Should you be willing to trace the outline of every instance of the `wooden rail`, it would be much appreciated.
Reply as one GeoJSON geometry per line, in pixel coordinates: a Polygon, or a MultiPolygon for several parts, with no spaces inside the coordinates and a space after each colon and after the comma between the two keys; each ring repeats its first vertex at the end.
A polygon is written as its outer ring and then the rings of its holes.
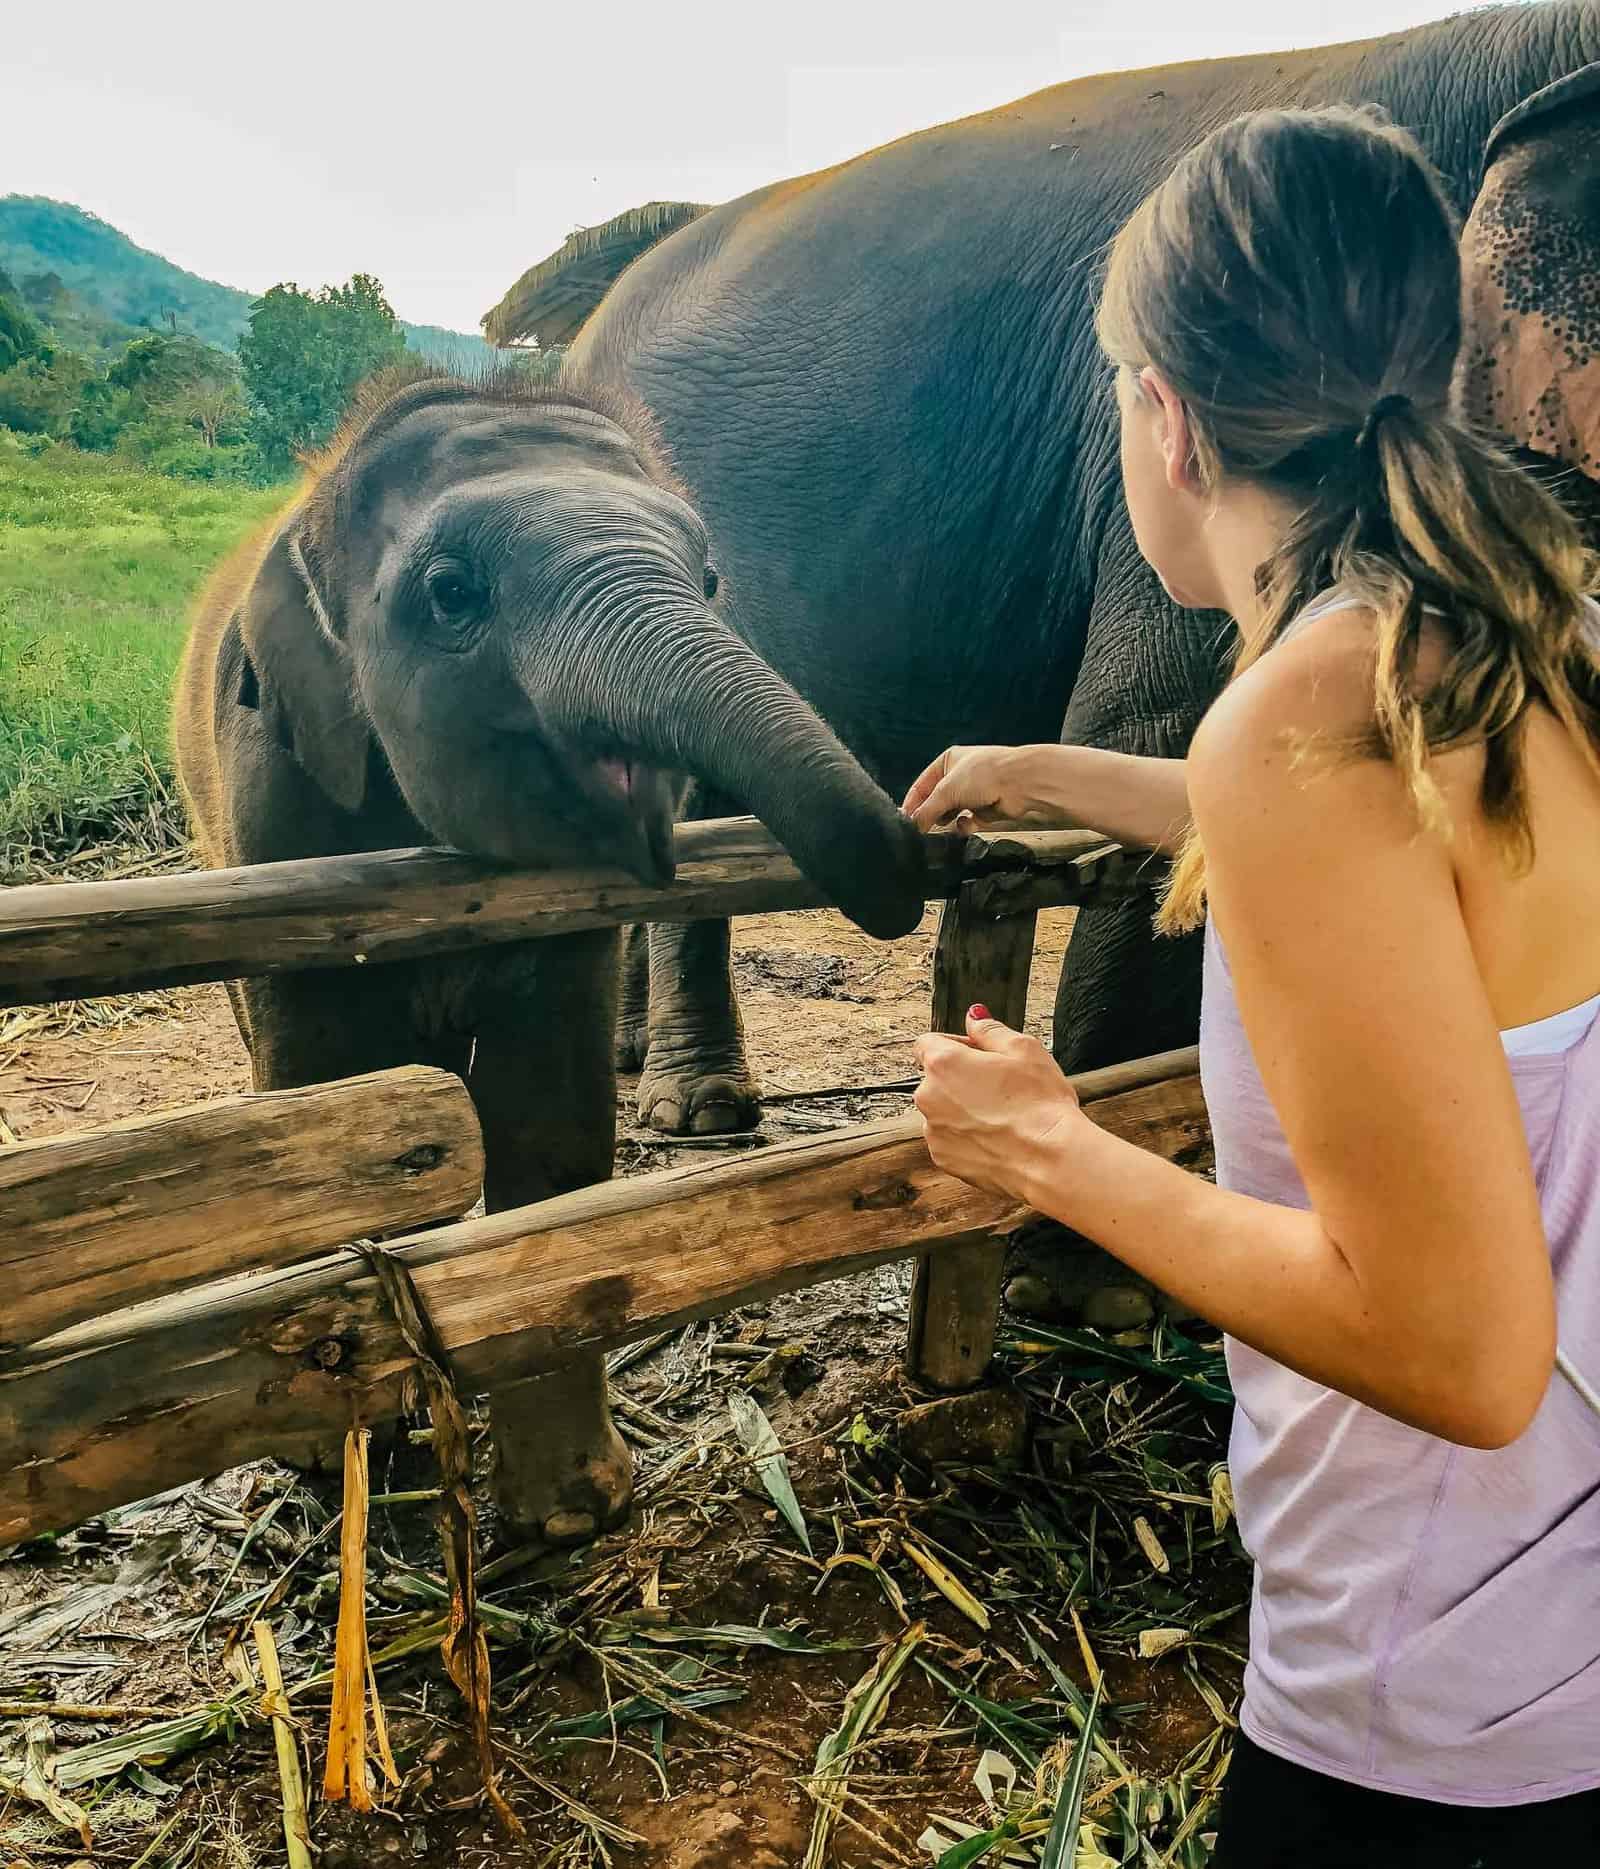
{"type": "MultiPolygon", "coordinates": [[[[901,1118],[773,1148],[735,1161],[599,1185],[530,1206],[422,1232],[388,1246],[409,1268],[464,1389],[496,1388],[582,1349],[607,1348],[778,1292],[952,1243],[959,1249],[1022,1217],[1007,1203],[955,1180],[930,1163],[916,1118],[901,1118]]],[[[0,1356],[0,1546],[259,1456],[327,1445],[347,1425],[397,1413],[408,1356],[372,1274],[356,1253],[346,1251],[187,1289],[182,1268],[127,1266],[131,1287],[147,1298],[166,1281],[168,1294],[0,1356]]],[[[1076,1086],[1092,1118],[1112,1132],[1179,1160],[1194,1151],[1206,1128],[1194,1053],[1179,1052],[1081,1076],[1076,1086]]]]}
{"type": "MultiPolygon", "coordinates": [[[[503,869],[447,850],[421,849],[368,853],[118,881],[29,885],[0,890],[0,1007],[313,968],[413,959],[448,951],[644,921],[686,921],[825,905],[825,900],[766,830],[747,818],[679,826],[677,879],[665,888],[643,885],[619,870],[537,871],[503,869]]],[[[978,885],[977,902],[989,912],[1111,901],[1149,888],[1148,859],[1083,831],[927,839],[927,898],[948,898],[966,882],[978,885]]]]}
{"type": "MultiPolygon", "coordinates": [[[[384,1110],[380,1079],[227,1104],[0,1155],[0,1274],[13,1302],[0,1309],[0,1543],[31,1535],[257,1455],[323,1447],[348,1424],[397,1411],[406,1353],[369,1272],[346,1252],[288,1265],[294,1254],[464,1211],[482,1164],[476,1125],[456,1080],[418,1071],[407,1109],[384,1110]]],[[[732,1163],[593,1188],[534,1207],[446,1227],[398,1243],[465,1383],[495,1389],[573,1355],[887,1259],[925,1254],[913,1289],[909,1367],[921,1382],[948,1389],[979,1381],[992,1357],[1003,1251],[997,1203],[932,1168],[915,1117],[804,1142],[732,1163]]],[[[132,880],[0,890],[0,1006],[313,968],[390,962],[631,922],[706,919],[824,903],[772,837],[750,819],[678,827],[676,881],[650,888],[617,871],[516,872],[443,850],[391,851],[132,880]]],[[[935,1027],[955,1031],[973,999],[1022,1022],[1037,911],[1121,900],[1151,887],[1148,859],[1087,832],[926,838],[926,897],[945,900],[935,960],[935,1027]]],[[[1191,1055],[1175,1054],[1083,1080],[1098,1121],[1172,1155],[1188,1155],[1205,1123],[1191,1055]]]]}
{"type": "Polygon", "coordinates": [[[410,1066],[325,1085],[222,1098],[202,1105],[0,1149],[0,1351],[207,1280],[326,1251],[330,1244],[459,1217],[473,1208],[482,1187],[484,1156],[478,1122],[465,1084],[448,1071],[410,1066]]]}

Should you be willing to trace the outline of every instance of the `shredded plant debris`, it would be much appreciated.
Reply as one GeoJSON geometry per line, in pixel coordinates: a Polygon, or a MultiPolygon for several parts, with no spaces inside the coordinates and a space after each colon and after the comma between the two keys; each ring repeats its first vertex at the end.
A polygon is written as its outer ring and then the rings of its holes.
{"type": "MultiPolygon", "coordinates": [[[[1170,1322],[1116,1336],[1018,1325],[1005,1335],[996,1381],[1026,1402],[1027,1438],[993,1465],[920,1462],[929,1401],[899,1375],[906,1275],[883,1270],[635,1345],[611,1359],[618,1419],[639,1460],[639,1509],[628,1529],[570,1554],[482,1548],[477,1611],[493,1656],[492,1729],[502,1792],[526,1834],[513,1844],[486,1805],[471,1719],[439,1659],[450,1616],[425,1425],[372,1456],[365,1572],[366,1706],[384,1708],[397,1781],[373,1771],[370,1815],[306,1797],[329,1763],[330,1717],[359,1687],[335,1661],[343,1519],[336,1483],[262,1464],[117,1513],[0,1561],[0,1830],[12,1861],[44,1869],[85,1852],[120,1869],[240,1869],[314,1858],[323,1869],[395,1859],[429,1864],[782,1866],[1165,1865],[1201,1869],[1234,1723],[1247,1578],[1222,1461],[1226,1383],[1218,1345],[1170,1322]]],[[[472,1427],[480,1483],[488,1449],[481,1410],[472,1427]]]]}

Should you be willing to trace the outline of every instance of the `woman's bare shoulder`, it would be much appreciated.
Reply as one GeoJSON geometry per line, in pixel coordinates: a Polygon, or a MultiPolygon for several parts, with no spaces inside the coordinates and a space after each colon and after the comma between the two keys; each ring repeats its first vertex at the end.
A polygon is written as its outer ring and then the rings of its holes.
{"type": "Polygon", "coordinates": [[[1373,720],[1380,619],[1368,606],[1350,605],[1326,614],[1265,652],[1224,690],[1202,721],[1190,751],[1191,774],[1224,772],[1238,765],[1257,768],[1264,762],[1301,765],[1318,741],[1345,743],[1369,730],[1373,720]]]}

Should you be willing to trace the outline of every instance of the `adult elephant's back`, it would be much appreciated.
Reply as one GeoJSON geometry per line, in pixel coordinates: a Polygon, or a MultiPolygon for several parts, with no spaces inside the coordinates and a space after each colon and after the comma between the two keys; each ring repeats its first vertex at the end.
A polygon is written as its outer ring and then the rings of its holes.
{"type": "Polygon", "coordinates": [[[1506,8],[1358,45],[1084,79],[892,144],[832,169],[776,185],[704,214],[637,260],[612,287],[572,348],[575,367],[630,388],[655,415],[672,456],[711,529],[731,618],[892,787],[950,740],[1055,737],[1077,674],[1096,591],[1106,577],[1148,638],[1173,684],[1190,697],[1215,680],[1214,632],[1177,621],[1127,556],[1105,372],[1092,343],[1092,303],[1105,244],[1136,203],[1200,135],[1243,109],[1341,100],[1378,102],[1416,130],[1465,208],[1489,127],[1524,94],[1600,50],[1600,8],[1583,3],[1506,8]]]}
{"type": "MultiPolygon", "coordinates": [[[[1498,7],[1362,44],[1105,76],[1056,87],[714,209],[658,204],[581,235],[515,285],[485,322],[495,340],[575,338],[573,366],[630,391],[647,407],[712,536],[730,618],[892,790],[950,742],[1056,737],[1150,754],[1179,755],[1221,677],[1229,633],[1221,620],[1174,610],[1138,554],[1122,502],[1109,374],[1093,343],[1093,302],[1107,244],[1134,205],[1203,134],[1248,108],[1374,102],[1417,133],[1463,211],[1472,200],[1490,128],[1520,100],[1600,56],[1600,5],[1591,0],[1498,7]]],[[[1155,944],[1142,907],[1086,911],[1074,935],[1056,1019],[1058,1057],[1080,1068],[1189,1041],[1196,1021],[1199,970],[1193,944],[1155,944]]],[[[653,935],[675,947],[653,971],[642,1110],[661,1126],[737,1126],[755,1109],[727,981],[726,934],[653,935]]],[[[646,1049],[638,1012],[624,1037],[631,1056],[646,1049]]]]}

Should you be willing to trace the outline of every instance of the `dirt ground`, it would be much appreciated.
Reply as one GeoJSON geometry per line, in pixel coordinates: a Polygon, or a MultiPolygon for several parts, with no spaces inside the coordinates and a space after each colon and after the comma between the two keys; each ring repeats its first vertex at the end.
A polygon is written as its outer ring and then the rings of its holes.
{"type": "MultiPolygon", "coordinates": [[[[907,940],[880,945],[830,910],[749,917],[734,923],[735,964],[752,1059],[765,1091],[780,1093],[902,1081],[914,1071],[910,1046],[927,1027],[937,910],[931,908],[921,928],[907,940]]],[[[50,1009],[0,1017],[0,1114],[19,1139],[34,1139],[249,1089],[249,1067],[223,987],[210,985],[150,996],[100,1013],[110,1024],[85,1024],[97,1007],[73,1008],[66,1023],[50,1009]]],[[[1072,911],[1041,914],[1029,1006],[1029,1028],[1046,1035],[1072,911]]],[[[679,1158],[651,1143],[654,1168],[679,1158]]],[[[622,1115],[632,1115],[624,1094],[622,1115]]]]}
{"type": "MultiPolygon", "coordinates": [[[[1106,1692],[1078,1865],[1154,1860],[1203,1869],[1209,1797],[1227,1752],[1247,1573],[1227,1511],[1215,1352],[1159,1325],[1095,1342],[1013,1324],[986,1409],[998,1424],[992,1457],[928,1453],[901,1364],[909,1270],[894,1266],[755,1306],[612,1358],[615,1408],[639,1464],[638,1510],[627,1529],[569,1556],[502,1551],[489,1512],[483,1525],[500,1781],[527,1834],[511,1844],[486,1816],[457,1700],[434,1656],[441,1578],[425,1447],[374,1462],[368,1626],[400,1779],[369,1817],[319,1802],[337,1592],[337,1483],[260,1463],[0,1558],[0,1862],[7,1869],[262,1869],[284,1862],[276,1759],[241,1634],[258,1615],[274,1625],[309,1777],[317,1869],[413,1862],[448,1869],[782,1869],[935,1864],[966,1837],[1011,1821],[1012,1852],[951,1859],[1033,1864],[1096,1670],[1106,1692]],[[874,1668],[906,1663],[876,1730],[848,1747],[830,1842],[819,1839],[817,1755],[874,1668]],[[730,1426],[730,1394],[753,1397],[781,1443],[809,1551],[730,1426]],[[31,1730],[37,1753],[93,1827],[91,1849],[13,1784],[31,1730]],[[124,1741],[135,1761],[112,1773],[94,1749],[124,1741]],[[161,1723],[179,1714],[205,1731],[176,1738],[161,1723]]],[[[820,912],[748,919],[735,925],[736,968],[770,1141],[902,1109],[914,1038],[927,1027],[935,921],[889,948],[820,912]]],[[[124,1003],[0,1017],[0,1117],[24,1141],[249,1087],[223,990],[206,987],[124,1003]]],[[[1042,916],[1028,1024],[1045,1033],[1071,915],[1042,916]]],[[[623,1084],[618,1168],[634,1174],[700,1157],[636,1127],[623,1084]]]]}

